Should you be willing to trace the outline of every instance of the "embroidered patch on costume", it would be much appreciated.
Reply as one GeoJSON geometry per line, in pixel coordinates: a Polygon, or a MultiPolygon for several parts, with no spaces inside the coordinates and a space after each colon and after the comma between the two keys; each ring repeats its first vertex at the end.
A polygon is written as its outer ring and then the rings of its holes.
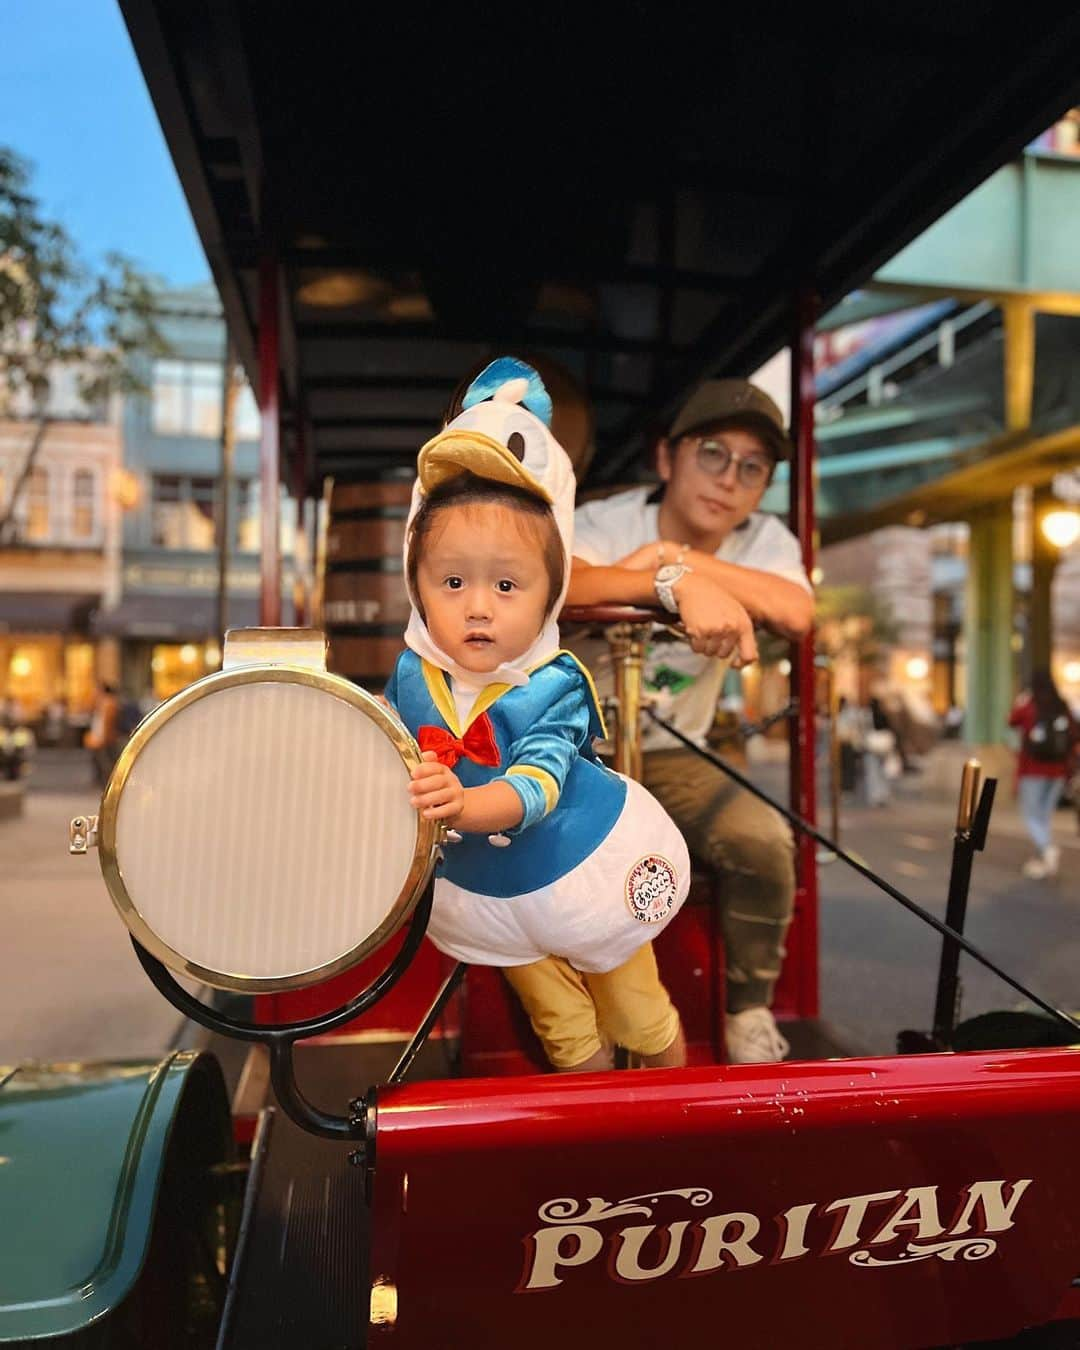
{"type": "Polygon", "coordinates": [[[670,912],[675,902],[677,893],[677,881],[674,867],[661,855],[648,855],[635,864],[628,874],[626,884],[626,900],[631,913],[635,918],[644,923],[654,923],[666,917],[670,912]]]}

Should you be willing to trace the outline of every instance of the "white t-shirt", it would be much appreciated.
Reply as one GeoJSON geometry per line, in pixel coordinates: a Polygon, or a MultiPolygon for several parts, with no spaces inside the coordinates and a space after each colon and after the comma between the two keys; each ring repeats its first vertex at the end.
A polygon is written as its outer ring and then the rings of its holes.
{"type": "MultiPolygon", "coordinates": [[[[711,725],[729,662],[694,654],[685,642],[658,640],[650,645],[645,664],[645,686],[652,694],[665,690],[671,702],[662,702],[657,713],[701,745],[711,725]]],[[[658,541],[658,504],[646,501],[653,489],[647,485],[582,505],[575,513],[574,555],[594,565],[612,564],[647,543],[658,541]]],[[[714,556],[719,560],[770,573],[810,589],[797,539],[776,517],[755,512],[726,537],[714,556]]],[[[610,652],[605,641],[579,640],[570,643],[577,655],[593,670],[602,699],[609,696],[613,686],[610,652]]],[[[642,743],[645,750],[679,747],[674,737],[646,722],[642,743]]]]}

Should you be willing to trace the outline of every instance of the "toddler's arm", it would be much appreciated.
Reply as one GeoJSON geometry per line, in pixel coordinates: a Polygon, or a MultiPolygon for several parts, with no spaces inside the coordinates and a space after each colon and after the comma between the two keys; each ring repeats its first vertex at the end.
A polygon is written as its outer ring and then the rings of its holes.
{"type": "Polygon", "coordinates": [[[521,798],[510,784],[498,780],[487,785],[465,789],[451,768],[438,762],[434,751],[425,751],[422,757],[424,762],[412,770],[409,788],[410,802],[426,818],[443,820],[450,826],[467,833],[497,833],[520,824],[524,814],[521,798]]]}

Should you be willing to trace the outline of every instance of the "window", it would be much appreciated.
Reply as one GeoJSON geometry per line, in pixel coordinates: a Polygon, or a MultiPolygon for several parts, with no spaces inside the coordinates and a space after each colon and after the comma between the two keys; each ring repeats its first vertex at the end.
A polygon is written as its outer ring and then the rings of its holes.
{"type": "Polygon", "coordinates": [[[236,538],[238,551],[253,553],[258,552],[260,547],[260,484],[258,479],[237,481],[237,517],[236,538]]]}
{"type": "Polygon", "coordinates": [[[219,364],[207,362],[192,362],[187,365],[188,379],[189,415],[187,431],[198,436],[213,438],[220,437],[223,395],[223,371],[219,364]]]}
{"type": "Polygon", "coordinates": [[[35,467],[28,477],[25,488],[25,538],[30,541],[41,542],[49,538],[50,530],[49,472],[45,468],[35,467]]]}
{"type": "Polygon", "coordinates": [[[89,469],[77,469],[73,476],[72,493],[71,538],[79,540],[93,539],[95,532],[95,474],[89,469]]]}
{"type": "Polygon", "coordinates": [[[184,427],[184,363],[172,361],[157,361],[154,368],[152,400],[152,422],[154,431],[160,434],[182,434],[184,427]]]}
{"type": "MultiPolygon", "coordinates": [[[[256,553],[260,550],[261,528],[261,484],[257,478],[237,481],[237,522],[235,534],[236,546],[240,552],[256,553]]],[[[282,485],[279,507],[280,514],[279,547],[283,556],[291,555],[295,546],[295,506],[282,485]]]]}
{"type": "Polygon", "coordinates": [[[241,388],[235,405],[234,418],[235,436],[237,440],[258,440],[261,429],[261,417],[251,388],[246,382],[241,388]]]}
{"type": "Polygon", "coordinates": [[[223,373],[220,363],[191,361],[163,361],[155,362],[152,397],[152,425],[155,432],[162,435],[189,435],[212,438],[220,436],[223,393],[223,373]]]}
{"type": "Polygon", "coordinates": [[[216,527],[215,520],[216,483],[213,478],[192,478],[190,482],[190,508],[188,516],[188,540],[187,547],[202,550],[212,550],[215,546],[216,527]]]}
{"type": "Polygon", "coordinates": [[[181,479],[173,476],[155,475],[152,480],[151,517],[152,541],[155,546],[170,549],[181,549],[182,516],[181,479]]]}
{"type": "Polygon", "coordinates": [[[211,478],[189,478],[173,475],[153,475],[151,487],[151,535],[154,546],[171,550],[212,551],[215,546],[216,523],[215,519],[216,481],[211,478]]]}

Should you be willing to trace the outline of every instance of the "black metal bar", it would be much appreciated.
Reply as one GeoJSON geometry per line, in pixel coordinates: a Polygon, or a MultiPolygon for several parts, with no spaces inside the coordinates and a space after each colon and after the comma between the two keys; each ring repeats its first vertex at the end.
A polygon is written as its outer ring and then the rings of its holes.
{"type": "Polygon", "coordinates": [[[633,337],[586,329],[564,329],[529,327],[489,332],[481,344],[470,330],[436,322],[408,321],[391,323],[366,320],[321,320],[299,322],[297,335],[300,341],[354,341],[375,340],[387,342],[416,341],[444,342],[484,348],[506,344],[550,348],[645,355],[659,354],[684,355],[688,349],[684,343],[668,345],[652,338],[633,337]]]}
{"type": "MultiPolygon", "coordinates": [[[[940,1049],[948,1049],[951,1045],[958,1012],[960,947],[953,938],[946,936],[943,940],[936,986],[935,1006],[932,1027],[932,1037],[940,1049]]],[[[964,930],[974,855],[974,848],[970,834],[958,831],[954,839],[945,922],[948,927],[961,934],[964,930]]]]}
{"type": "Polygon", "coordinates": [[[335,430],[363,430],[387,428],[434,432],[438,427],[439,419],[437,413],[426,417],[414,414],[387,413],[379,414],[331,416],[313,417],[312,425],[316,431],[335,430]]]}
{"type": "Polygon", "coordinates": [[[226,1350],[229,1341],[241,1274],[246,1263],[256,1204],[269,1149],[270,1136],[274,1122],[274,1108],[265,1108],[260,1114],[250,1152],[250,1161],[235,1249],[229,1275],[229,1279],[216,1342],[216,1350],[226,1350]]]}
{"type": "Polygon", "coordinates": [[[296,1081],[293,1059],[294,1040],[278,1037],[269,1042],[271,1082],[278,1102],[291,1120],[301,1128],[322,1137],[340,1140],[355,1140],[366,1136],[366,1122],[363,1117],[352,1113],[348,1116],[339,1116],[323,1111],[307,1100],[296,1081]]]}
{"type": "MultiPolygon", "coordinates": [[[[996,787],[996,779],[984,781],[976,813],[967,828],[958,827],[955,833],[945,920],[946,925],[958,933],[964,932],[974,855],[985,847],[991,809],[996,787]]],[[[935,1042],[941,1050],[951,1047],[959,1010],[960,985],[959,976],[960,949],[954,939],[947,937],[943,941],[937,981],[932,1033],[935,1042]]]]}
{"type": "Polygon", "coordinates": [[[458,962],[444,983],[416,1032],[389,1076],[387,1082],[391,1085],[401,1083],[446,1005],[458,987],[468,968],[467,963],[458,962]]]}
{"type": "MultiPolygon", "coordinates": [[[[669,263],[641,263],[610,261],[599,265],[575,266],[568,260],[552,270],[550,280],[557,282],[662,287],[705,292],[727,298],[739,296],[746,290],[747,282],[744,277],[703,270],[677,267],[669,263]]],[[[415,255],[338,245],[325,245],[311,248],[293,247],[282,249],[282,262],[309,271],[358,269],[415,270],[423,259],[415,255]]],[[[237,266],[252,267],[258,262],[254,251],[236,246],[234,253],[237,266]]],[[[790,181],[776,177],[768,180],[773,195],[790,188],[790,181]]],[[[685,185],[701,185],[691,166],[687,175],[688,183],[672,180],[672,190],[685,185]]],[[[756,176],[760,189],[765,183],[764,175],[759,170],[756,176]]],[[[706,184],[713,185],[711,168],[705,175],[706,184]]],[[[740,168],[740,187],[747,171],[740,168]]]]}
{"type": "Polygon", "coordinates": [[[646,710],[651,719],[688,748],[732,778],[736,783],[773,808],[791,824],[819,842],[877,887],[944,936],[954,938],[959,946],[1012,988],[1054,1018],[1080,1034],[1080,1023],[1061,1009],[1046,1001],[1008,974],[965,938],[882,878],[809,823],[782,805],[727,763],[706,751],[661,718],[651,708],[646,710]]]}
{"type": "MultiPolygon", "coordinates": [[[[328,392],[363,392],[373,390],[384,392],[436,392],[445,397],[453,378],[443,374],[414,374],[386,370],[383,374],[359,373],[314,375],[304,380],[308,394],[328,392]]],[[[645,401],[647,396],[638,390],[623,390],[590,384],[588,390],[590,402],[635,405],[645,401]]]]}

